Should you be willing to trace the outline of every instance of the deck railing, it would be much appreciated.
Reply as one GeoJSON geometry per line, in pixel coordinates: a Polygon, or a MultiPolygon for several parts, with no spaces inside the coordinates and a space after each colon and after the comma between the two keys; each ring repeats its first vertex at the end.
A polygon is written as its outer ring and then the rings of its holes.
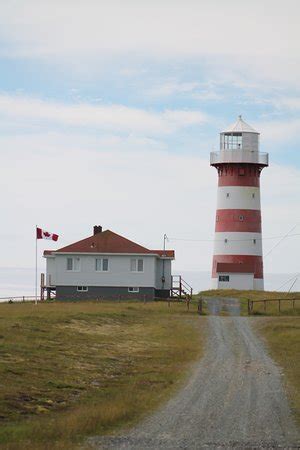
{"type": "Polygon", "coordinates": [[[263,153],[256,151],[244,150],[239,149],[235,150],[222,150],[218,152],[210,152],[210,164],[212,165],[220,163],[246,163],[259,164],[264,166],[268,166],[269,162],[269,157],[268,153],[263,153]]]}
{"type": "Polygon", "coordinates": [[[193,291],[192,287],[183,279],[181,275],[173,275],[172,277],[172,281],[171,296],[181,298],[186,297],[192,297],[193,291]]]}

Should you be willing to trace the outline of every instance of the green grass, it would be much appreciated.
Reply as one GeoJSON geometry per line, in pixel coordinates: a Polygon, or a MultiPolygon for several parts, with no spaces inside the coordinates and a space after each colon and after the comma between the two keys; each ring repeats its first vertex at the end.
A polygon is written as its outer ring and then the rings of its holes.
{"type": "Polygon", "coordinates": [[[131,425],[154,409],[161,402],[167,399],[183,379],[193,361],[201,356],[204,336],[204,321],[196,313],[196,307],[192,305],[187,312],[185,304],[149,303],[96,303],[91,302],[71,303],[53,303],[40,304],[0,304],[0,446],[5,449],[72,449],[88,435],[110,433],[123,426],[131,425]]]}
{"type": "Polygon", "coordinates": [[[248,300],[274,299],[283,298],[290,299],[295,298],[299,299],[295,304],[295,310],[292,306],[292,301],[285,301],[281,302],[281,310],[279,313],[278,302],[266,302],[266,312],[264,309],[264,303],[255,303],[253,313],[255,315],[267,315],[296,316],[300,315],[300,294],[299,292],[283,293],[272,291],[244,291],[231,289],[225,290],[209,290],[200,292],[199,295],[206,297],[230,297],[239,299],[241,306],[241,315],[248,315],[248,300]]]}
{"type": "Polygon", "coordinates": [[[294,414],[300,426],[300,319],[297,317],[267,317],[265,318],[253,318],[253,324],[264,339],[272,357],[283,369],[291,406],[294,414]]]}

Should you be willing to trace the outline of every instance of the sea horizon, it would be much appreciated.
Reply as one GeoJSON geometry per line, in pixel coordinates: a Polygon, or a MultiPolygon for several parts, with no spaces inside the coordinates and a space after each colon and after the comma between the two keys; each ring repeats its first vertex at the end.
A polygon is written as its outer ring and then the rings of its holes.
{"type": "MultiPolygon", "coordinates": [[[[8,298],[20,296],[33,296],[35,293],[35,268],[29,268],[15,267],[17,268],[2,267],[0,270],[0,302],[2,298],[8,298]]],[[[300,276],[292,286],[292,284],[296,277],[296,273],[266,273],[264,278],[265,280],[265,290],[270,291],[274,291],[287,292],[290,288],[292,292],[296,292],[300,291],[300,276]]],[[[181,275],[185,281],[191,285],[195,293],[204,290],[210,289],[210,271],[196,271],[174,270],[173,275],[181,275]]],[[[40,278],[40,273],[44,271],[41,266],[38,270],[38,285],[40,278]]]]}

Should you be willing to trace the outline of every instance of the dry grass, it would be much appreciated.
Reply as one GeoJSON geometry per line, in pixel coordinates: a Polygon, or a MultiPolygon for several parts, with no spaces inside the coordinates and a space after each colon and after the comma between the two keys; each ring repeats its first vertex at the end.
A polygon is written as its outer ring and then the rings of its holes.
{"type": "Polygon", "coordinates": [[[269,317],[265,318],[260,318],[252,319],[255,326],[264,339],[268,347],[272,357],[282,368],[284,373],[292,409],[299,424],[300,424],[300,318],[296,317],[269,317]]]}
{"type": "Polygon", "coordinates": [[[72,449],[88,435],[110,433],[122,426],[130,425],[152,410],[169,396],[182,380],[190,364],[201,355],[203,339],[203,320],[197,316],[195,306],[186,311],[185,304],[172,304],[169,309],[167,303],[103,303],[84,302],[80,303],[47,303],[36,306],[32,304],[0,304],[0,446],[5,449],[72,449]]]}
{"type": "Polygon", "coordinates": [[[199,295],[206,297],[230,297],[239,299],[241,304],[241,313],[244,315],[248,315],[248,300],[277,299],[281,298],[290,299],[295,298],[299,299],[295,304],[295,309],[293,309],[292,300],[288,301],[281,301],[281,310],[279,313],[278,302],[266,302],[266,312],[264,309],[264,305],[262,302],[254,303],[254,307],[253,314],[258,315],[280,315],[285,316],[287,315],[296,316],[300,315],[300,292],[283,293],[272,291],[244,291],[231,289],[225,290],[214,290],[202,291],[199,295]]]}

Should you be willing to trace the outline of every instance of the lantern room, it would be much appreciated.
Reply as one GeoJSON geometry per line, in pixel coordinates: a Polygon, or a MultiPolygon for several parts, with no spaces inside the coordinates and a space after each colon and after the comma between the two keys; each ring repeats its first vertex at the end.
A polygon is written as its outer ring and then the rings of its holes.
{"type": "Polygon", "coordinates": [[[220,151],[232,150],[259,151],[259,133],[250,126],[245,122],[243,120],[241,114],[238,118],[238,120],[225,131],[220,134],[220,151]]]}

